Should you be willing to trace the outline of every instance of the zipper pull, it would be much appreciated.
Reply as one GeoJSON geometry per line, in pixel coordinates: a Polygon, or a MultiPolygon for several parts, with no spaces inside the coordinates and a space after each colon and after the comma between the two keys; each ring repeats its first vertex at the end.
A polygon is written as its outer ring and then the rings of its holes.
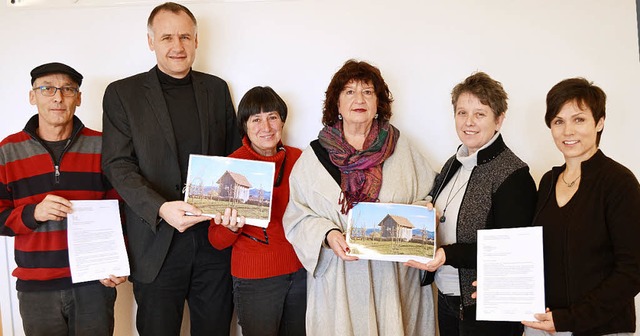
{"type": "Polygon", "coordinates": [[[59,184],[60,180],[60,174],[59,165],[56,165],[54,166],[55,170],[54,174],[55,180],[55,184],[59,184]]]}
{"type": "Polygon", "coordinates": [[[459,306],[459,317],[461,321],[464,320],[463,315],[463,306],[462,301],[459,306]]]}

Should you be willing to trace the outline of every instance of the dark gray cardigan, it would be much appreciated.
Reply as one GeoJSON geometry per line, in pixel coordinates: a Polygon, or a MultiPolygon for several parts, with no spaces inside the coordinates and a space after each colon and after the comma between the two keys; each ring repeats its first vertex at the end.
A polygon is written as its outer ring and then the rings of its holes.
{"type": "MultiPolygon", "coordinates": [[[[470,297],[475,288],[470,284],[476,279],[477,251],[477,229],[488,229],[531,226],[537,196],[535,183],[529,172],[528,166],[509,149],[500,135],[491,145],[478,152],[477,165],[472,172],[459,209],[456,232],[457,242],[453,244],[442,246],[446,255],[446,265],[450,265],[458,269],[460,278],[461,308],[464,317],[475,319],[475,300],[470,297]]],[[[436,178],[431,194],[434,203],[443,187],[455,174],[461,165],[454,154],[445,164],[441,172],[436,178]]],[[[428,273],[426,283],[432,282],[434,273],[428,273]]]]}

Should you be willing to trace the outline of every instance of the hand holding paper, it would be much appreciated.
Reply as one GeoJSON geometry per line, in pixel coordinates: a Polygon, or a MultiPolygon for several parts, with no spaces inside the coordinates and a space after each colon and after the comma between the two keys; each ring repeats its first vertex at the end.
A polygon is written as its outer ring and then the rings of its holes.
{"type": "Polygon", "coordinates": [[[548,307],[545,313],[539,314],[535,314],[536,321],[523,321],[522,324],[528,327],[545,331],[551,333],[555,333],[556,331],[552,313],[548,307]]]}
{"type": "Polygon", "coordinates": [[[36,205],[34,212],[34,217],[36,221],[43,222],[50,220],[57,221],[61,220],[67,217],[67,214],[72,212],[71,208],[73,204],[68,200],[62,197],[51,194],[48,194],[41,202],[36,205]]]}
{"type": "Polygon", "coordinates": [[[114,288],[120,284],[126,281],[128,277],[126,276],[117,277],[113,275],[110,275],[109,278],[103,279],[99,281],[106,287],[109,287],[114,288]]]}

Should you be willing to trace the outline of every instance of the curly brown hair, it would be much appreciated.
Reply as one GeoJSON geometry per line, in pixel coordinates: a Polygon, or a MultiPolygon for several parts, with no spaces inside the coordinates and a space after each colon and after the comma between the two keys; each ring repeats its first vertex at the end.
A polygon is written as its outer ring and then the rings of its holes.
{"type": "Polygon", "coordinates": [[[338,108],[339,97],[345,86],[352,81],[361,81],[373,85],[378,102],[377,106],[378,120],[385,121],[389,121],[392,115],[391,106],[393,99],[392,95],[378,68],[366,62],[350,59],[335,73],[327,89],[324,102],[322,123],[326,126],[333,126],[338,120],[339,113],[338,108]]]}
{"type": "Polygon", "coordinates": [[[469,93],[477,97],[481,103],[488,106],[492,109],[495,116],[497,118],[506,113],[508,106],[507,100],[508,96],[501,83],[491,78],[490,76],[483,72],[476,72],[454,87],[451,94],[451,100],[455,114],[457,101],[460,95],[464,93],[469,93]]]}

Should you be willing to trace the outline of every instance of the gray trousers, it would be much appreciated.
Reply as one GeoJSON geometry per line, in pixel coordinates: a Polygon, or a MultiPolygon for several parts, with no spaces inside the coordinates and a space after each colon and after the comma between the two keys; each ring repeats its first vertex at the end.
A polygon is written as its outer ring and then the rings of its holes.
{"type": "Polygon", "coordinates": [[[114,305],[116,297],[116,289],[103,286],[98,282],[90,284],[77,286],[67,290],[32,292],[18,292],[20,314],[22,318],[25,335],[30,336],[113,336],[114,324],[114,305]]]}

